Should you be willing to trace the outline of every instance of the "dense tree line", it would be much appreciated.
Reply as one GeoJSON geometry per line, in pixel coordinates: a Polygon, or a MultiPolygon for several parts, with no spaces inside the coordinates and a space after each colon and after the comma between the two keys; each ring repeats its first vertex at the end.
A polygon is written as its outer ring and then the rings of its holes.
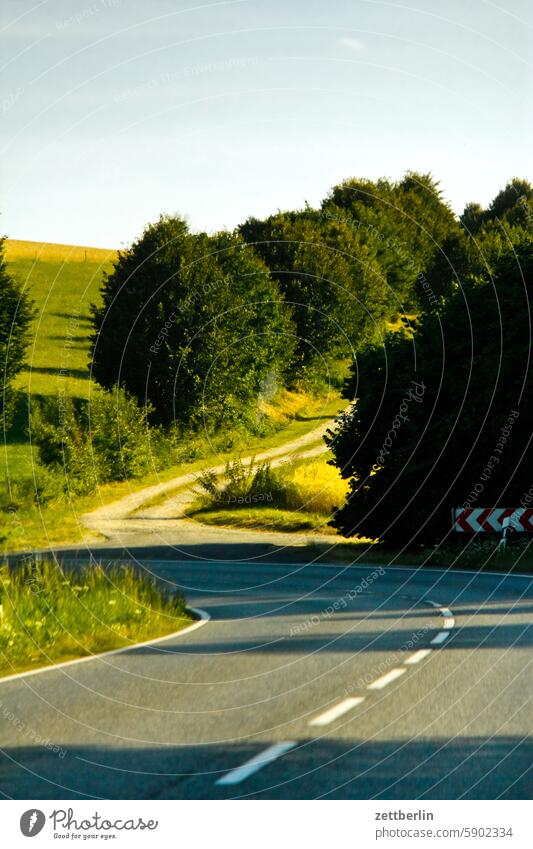
{"type": "MultiPolygon", "coordinates": [[[[350,495],[332,521],[343,535],[359,534],[392,542],[433,541],[448,534],[453,506],[519,506],[531,487],[528,469],[532,468],[531,332],[533,188],[525,180],[512,180],[486,209],[472,203],[456,219],[431,176],[412,172],[399,182],[348,180],[334,187],[319,207],[277,213],[263,220],[250,218],[233,232],[193,233],[183,218],[164,216],[148,227],[129,250],[121,252],[112,272],[104,278],[101,305],[93,308],[91,370],[106,392],[94,396],[94,403],[44,408],[36,416],[34,433],[43,463],[64,467],[80,492],[93,488],[100,481],[141,474],[171,451],[165,429],[174,422],[182,433],[258,427],[257,402],[280,387],[312,386],[338,360],[352,359],[343,395],[353,404],[328,439],[335,463],[350,482],[350,495]],[[405,313],[416,313],[408,329],[387,332],[388,322],[405,313]]],[[[0,351],[3,363],[3,414],[7,414],[13,378],[23,361],[32,309],[0,261],[0,351]]]]}
{"type": "Polygon", "coordinates": [[[182,218],[165,216],[148,228],[129,250],[121,253],[114,269],[104,280],[102,305],[93,311],[92,367],[95,378],[107,389],[118,383],[142,403],[149,402],[159,423],[176,422],[183,430],[203,426],[214,429],[254,420],[254,410],[265,386],[305,386],[326,375],[332,362],[351,357],[382,338],[388,320],[418,305],[418,278],[437,253],[441,242],[460,227],[430,176],[410,173],[400,182],[349,180],[334,188],[319,208],[282,212],[262,220],[250,218],[233,233],[191,233],[182,218]]]}
{"type": "Polygon", "coordinates": [[[336,464],[351,484],[347,503],[335,514],[334,525],[346,536],[358,534],[393,542],[434,541],[446,537],[451,527],[451,509],[457,507],[523,506],[531,485],[533,423],[531,349],[533,281],[532,190],[528,182],[513,180],[485,210],[470,203],[460,221],[461,231],[452,235],[430,262],[426,273],[437,299],[423,301],[413,334],[389,334],[382,345],[369,346],[359,355],[344,389],[345,397],[355,403],[328,438],[336,464]],[[449,243],[455,250],[446,254],[449,243]]]}

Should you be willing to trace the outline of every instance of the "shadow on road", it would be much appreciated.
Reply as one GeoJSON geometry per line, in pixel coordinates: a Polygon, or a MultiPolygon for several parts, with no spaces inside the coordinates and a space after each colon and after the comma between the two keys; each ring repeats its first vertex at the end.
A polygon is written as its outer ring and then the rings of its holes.
{"type": "Polygon", "coordinates": [[[289,799],[295,798],[404,799],[530,799],[532,794],[533,754],[531,742],[511,735],[489,738],[444,738],[424,740],[367,741],[329,738],[297,741],[298,745],[284,756],[239,785],[222,787],[215,784],[218,778],[263,751],[271,742],[179,746],[133,747],[126,743],[107,746],[63,745],[64,757],[37,746],[10,748],[0,757],[0,790],[6,798],[62,799],[71,798],[163,799],[167,798],[198,799],[244,796],[289,799]]]}

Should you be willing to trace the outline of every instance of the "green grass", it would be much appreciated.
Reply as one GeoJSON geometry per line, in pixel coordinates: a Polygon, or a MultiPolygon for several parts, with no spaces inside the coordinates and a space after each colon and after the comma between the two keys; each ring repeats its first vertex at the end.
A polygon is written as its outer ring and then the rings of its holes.
{"type": "Polygon", "coordinates": [[[347,489],[347,484],[327,461],[329,455],[325,454],[317,458],[298,460],[273,469],[269,464],[233,465],[216,481],[211,475],[199,480],[199,497],[188,512],[189,517],[206,524],[286,532],[305,531],[318,531],[333,535],[337,533],[327,525],[335,509],[343,503],[347,489]]]}
{"type": "MultiPolygon", "coordinates": [[[[195,459],[189,459],[161,471],[156,471],[135,480],[104,484],[93,494],[75,498],[64,495],[43,504],[28,503],[28,497],[18,498],[18,493],[21,489],[26,493],[34,490],[33,473],[42,478],[43,472],[32,464],[31,453],[27,445],[10,445],[10,451],[20,451],[21,455],[17,471],[10,469],[10,477],[12,496],[18,509],[14,511],[7,506],[9,498],[5,500],[3,510],[3,529],[0,525],[0,542],[6,551],[25,551],[45,546],[80,541],[88,538],[89,534],[81,522],[80,515],[104,504],[118,499],[141,487],[149,486],[192,472],[199,472],[209,466],[224,463],[236,456],[237,447],[216,449],[207,439],[199,439],[195,450],[200,455],[195,459]]],[[[335,392],[327,400],[306,398],[296,418],[264,438],[256,437],[248,439],[239,447],[242,453],[254,453],[272,448],[303,435],[313,428],[328,420],[342,409],[343,403],[335,392]]],[[[168,492],[153,503],[169,497],[172,493],[168,492]]]]}
{"type": "Polygon", "coordinates": [[[321,532],[335,535],[335,531],[327,526],[328,517],[317,513],[301,512],[264,507],[244,507],[237,509],[219,510],[215,509],[201,510],[194,510],[188,513],[189,517],[205,524],[265,531],[292,532],[321,532]]]}
{"type": "Polygon", "coordinates": [[[103,271],[110,271],[117,251],[9,240],[5,241],[5,254],[9,271],[20,283],[33,301],[36,310],[26,364],[14,383],[20,394],[15,424],[5,436],[3,451],[4,478],[18,480],[31,476],[34,465],[32,451],[27,435],[28,409],[32,397],[56,395],[60,390],[73,397],[87,398],[90,385],[89,362],[89,308],[91,303],[98,303],[103,271]]]}
{"type": "Polygon", "coordinates": [[[32,398],[55,395],[60,391],[72,397],[87,398],[90,386],[89,361],[89,304],[98,302],[103,271],[110,271],[117,251],[9,240],[5,241],[5,254],[9,271],[15,276],[33,301],[36,311],[26,366],[18,376],[15,386],[20,391],[14,425],[4,437],[1,479],[5,495],[2,499],[4,510],[0,539],[12,548],[28,548],[32,546],[81,538],[83,533],[65,503],[61,502],[40,510],[37,504],[28,503],[16,513],[7,509],[12,502],[17,506],[32,487],[34,474],[40,475],[28,436],[28,419],[32,398]]]}
{"type": "Polygon", "coordinates": [[[0,567],[0,675],[7,675],[38,667],[114,649],[156,638],[179,630],[192,622],[181,595],[165,595],[152,579],[128,566],[104,570],[99,564],[67,570],[50,560],[39,562],[27,562],[11,568],[6,565],[0,567]]]}
{"type": "Polygon", "coordinates": [[[473,536],[468,542],[460,543],[452,538],[440,547],[403,550],[391,547],[386,547],[374,541],[357,539],[343,540],[322,543],[314,541],[308,543],[309,558],[330,563],[382,565],[391,567],[412,566],[420,566],[426,568],[464,569],[478,571],[500,571],[519,574],[533,574],[533,545],[525,536],[521,539],[514,540],[504,553],[498,549],[498,539],[490,537],[483,541],[476,540],[473,536]]]}
{"type": "Polygon", "coordinates": [[[18,376],[17,387],[25,393],[36,395],[55,395],[60,389],[73,396],[87,397],[89,385],[89,308],[92,303],[98,303],[103,271],[111,270],[116,251],[6,240],[5,253],[9,271],[22,285],[34,302],[37,312],[32,329],[32,339],[24,371],[18,376]]]}

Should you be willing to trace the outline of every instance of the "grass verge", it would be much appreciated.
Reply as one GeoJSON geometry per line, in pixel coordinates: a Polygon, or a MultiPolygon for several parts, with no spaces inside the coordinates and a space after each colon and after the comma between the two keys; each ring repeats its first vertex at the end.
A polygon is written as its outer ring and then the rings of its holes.
{"type": "Polygon", "coordinates": [[[328,464],[326,454],[317,458],[296,460],[274,468],[267,463],[244,465],[237,461],[228,465],[224,474],[218,480],[212,471],[199,477],[199,484],[203,491],[187,513],[188,517],[207,524],[270,531],[291,532],[308,531],[336,535],[328,523],[336,507],[344,502],[347,486],[334,467],[328,464]]]}
{"type": "Polygon", "coordinates": [[[264,507],[221,510],[194,510],[188,513],[188,517],[209,525],[213,525],[265,531],[294,532],[317,532],[335,535],[335,531],[327,526],[328,517],[318,513],[308,513],[264,507]]]}
{"type": "Polygon", "coordinates": [[[38,667],[108,651],[169,634],[189,625],[192,620],[181,594],[170,596],[162,592],[153,579],[127,565],[106,570],[101,565],[83,566],[68,570],[50,559],[0,567],[0,677],[38,667]]]}
{"type": "Polygon", "coordinates": [[[533,574],[533,543],[525,538],[513,540],[504,552],[499,549],[497,538],[481,541],[473,536],[469,541],[462,543],[452,541],[432,548],[404,549],[386,547],[374,541],[356,539],[339,541],[338,537],[330,543],[310,541],[306,547],[312,560],[341,564],[382,565],[392,567],[408,566],[428,568],[468,570],[484,572],[505,572],[519,574],[533,574]]]}

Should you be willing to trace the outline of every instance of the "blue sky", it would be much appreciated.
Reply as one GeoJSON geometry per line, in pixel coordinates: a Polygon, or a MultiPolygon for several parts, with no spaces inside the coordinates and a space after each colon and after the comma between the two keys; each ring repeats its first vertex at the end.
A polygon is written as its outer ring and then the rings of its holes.
{"type": "Polygon", "coordinates": [[[533,7],[529,0],[507,0],[499,4],[482,0],[416,0],[406,3],[371,0],[232,0],[204,3],[193,0],[3,0],[1,22],[3,50],[0,99],[2,162],[1,230],[11,237],[112,247],[126,245],[162,212],[187,214],[194,229],[232,227],[247,217],[318,202],[338,180],[351,176],[399,178],[407,168],[431,172],[440,180],[446,197],[458,212],[469,199],[487,203],[511,176],[531,177],[531,72],[533,7]]]}

